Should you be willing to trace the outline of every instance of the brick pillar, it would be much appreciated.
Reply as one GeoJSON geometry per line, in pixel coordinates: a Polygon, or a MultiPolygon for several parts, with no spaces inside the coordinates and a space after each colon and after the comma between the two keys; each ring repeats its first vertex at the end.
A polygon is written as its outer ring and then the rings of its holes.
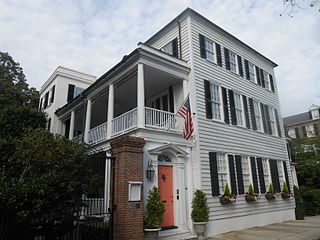
{"type": "Polygon", "coordinates": [[[128,199],[129,181],[136,181],[143,182],[143,147],[145,143],[144,139],[135,137],[125,136],[121,136],[111,141],[110,143],[113,155],[116,157],[114,164],[114,204],[115,206],[113,218],[113,233],[114,239],[129,240],[143,240],[144,236],[143,221],[144,221],[143,198],[143,189],[141,189],[141,201],[129,202],[128,199]]]}

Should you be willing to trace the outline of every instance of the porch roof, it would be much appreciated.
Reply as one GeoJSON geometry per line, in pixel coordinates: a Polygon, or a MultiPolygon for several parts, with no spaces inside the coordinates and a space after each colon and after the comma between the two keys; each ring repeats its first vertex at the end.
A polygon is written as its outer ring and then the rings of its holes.
{"type": "Polygon", "coordinates": [[[181,73],[180,77],[187,76],[190,70],[188,66],[187,67],[187,62],[183,60],[163,52],[159,50],[140,42],[137,48],[128,55],[125,55],[120,62],[100,77],[91,85],[80,94],[62,107],[56,110],[55,114],[59,116],[63,115],[72,109],[79,106],[84,99],[91,94],[100,87],[105,86],[113,82],[117,81],[117,78],[122,72],[131,67],[139,62],[141,62],[147,65],[154,63],[159,63],[165,65],[168,70],[171,68],[176,70],[181,73]]]}

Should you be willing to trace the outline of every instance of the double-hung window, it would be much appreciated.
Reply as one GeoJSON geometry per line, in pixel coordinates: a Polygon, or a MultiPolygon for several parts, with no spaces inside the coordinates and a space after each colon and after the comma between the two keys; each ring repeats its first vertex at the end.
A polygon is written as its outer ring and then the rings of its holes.
{"type": "Polygon", "coordinates": [[[248,62],[249,77],[249,78],[251,81],[255,81],[255,72],[254,65],[250,62],[248,62]]]}
{"type": "Polygon", "coordinates": [[[222,195],[224,191],[224,189],[225,187],[228,182],[228,170],[227,166],[226,155],[224,154],[217,154],[217,164],[218,172],[219,186],[219,190],[222,195]]]}
{"type": "Polygon", "coordinates": [[[250,163],[249,165],[250,158],[248,157],[244,157],[243,155],[242,160],[242,166],[243,178],[244,188],[245,192],[248,191],[249,186],[251,183],[251,178],[250,163]]]}
{"type": "Polygon", "coordinates": [[[263,76],[265,87],[266,89],[270,90],[270,83],[269,74],[265,71],[263,71],[263,76]]]}
{"type": "Polygon", "coordinates": [[[211,98],[212,116],[212,118],[217,120],[221,120],[221,102],[220,87],[217,85],[212,83],[210,84],[211,98]]]}
{"type": "Polygon", "coordinates": [[[268,159],[264,159],[262,160],[263,164],[263,169],[264,179],[267,190],[267,191],[269,190],[269,186],[271,182],[270,178],[271,180],[269,169],[269,164],[268,159]]]}
{"type": "Polygon", "coordinates": [[[243,126],[243,108],[241,100],[241,95],[237,93],[234,93],[235,109],[236,113],[237,125],[243,126]]]}
{"type": "Polygon", "coordinates": [[[204,38],[205,48],[206,55],[206,59],[211,61],[214,62],[215,62],[214,46],[214,42],[208,39],[209,38],[204,38]]]}
{"type": "Polygon", "coordinates": [[[276,135],[275,118],[274,115],[274,109],[270,107],[268,107],[270,119],[270,123],[271,129],[273,135],[276,135]]]}
{"type": "Polygon", "coordinates": [[[254,110],[255,118],[256,122],[257,130],[260,131],[262,130],[261,125],[261,116],[260,112],[259,103],[257,101],[253,100],[254,110]]]}
{"type": "Polygon", "coordinates": [[[236,57],[237,55],[231,51],[229,49],[229,56],[230,70],[235,73],[237,73],[237,57],[236,57]]]}
{"type": "Polygon", "coordinates": [[[284,171],[283,166],[283,161],[277,161],[277,165],[279,178],[280,186],[282,190],[283,184],[285,181],[284,171]]]}

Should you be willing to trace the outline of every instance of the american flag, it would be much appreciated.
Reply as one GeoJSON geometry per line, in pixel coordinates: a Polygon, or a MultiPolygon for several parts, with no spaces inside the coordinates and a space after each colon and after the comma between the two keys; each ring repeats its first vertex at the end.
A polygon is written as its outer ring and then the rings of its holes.
{"type": "Polygon", "coordinates": [[[184,128],[183,133],[185,139],[188,140],[192,134],[194,130],[193,125],[192,118],[192,114],[190,104],[189,95],[188,95],[184,102],[178,111],[178,114],[184,118],[185,120],[184,128]]]}

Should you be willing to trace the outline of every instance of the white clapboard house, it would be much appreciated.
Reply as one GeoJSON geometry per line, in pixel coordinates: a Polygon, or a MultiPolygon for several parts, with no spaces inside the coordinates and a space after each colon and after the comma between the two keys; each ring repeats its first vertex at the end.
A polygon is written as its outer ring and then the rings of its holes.
{"type": "MultiPolygon", "coordinates": [[[[274,70],[277,64],[193,10],[188,8],[144,43],[139,43],[137,48],[126,56],[115,66],[99,78],[79,95],[55,111],[57,126],[52,131],[78,141],[82,140],[96,149],[110,149],[110,140],[122,135],[126,135],[144,138],[144,175],[142,196],[145,204],[148,190],[153,186],[161,186],[168,194],[162,193],[166,203],[165,219],[162,227],[170,230],[162,230],[160,235],[172,240],[174,235],[193,233],[190,215],[194,189],[202,189],[207,195],[210,211],[206,234],[209,236],[229,231],[270,224],[294,219],[295,202],[293,198],[284,201],[280,196],[271,202],[263,196],[272,182],[276,192],[280,192],[285,181],[292,191],[292,181],[281,115],[277,85],[274,70]],[[184,120],[177,113],[181,105],[189,93],[193,117],[194,134],[187,141],[182,135],[184,120]],[[219,198],[227,182],[238,200],[231,204],[221,204],[219,198]],[[256,193],[261,194],[261,199],[252,203],[246,203],[244,195],[252,183],[256,193]],[[155,169],[155,177],[147,178],[146,170],[151,168],[155,169]],[[171,180],[163,181],[164,177],[171,180]]],[[[62,95],[67,99],[67,89],[62,95]]]]}

